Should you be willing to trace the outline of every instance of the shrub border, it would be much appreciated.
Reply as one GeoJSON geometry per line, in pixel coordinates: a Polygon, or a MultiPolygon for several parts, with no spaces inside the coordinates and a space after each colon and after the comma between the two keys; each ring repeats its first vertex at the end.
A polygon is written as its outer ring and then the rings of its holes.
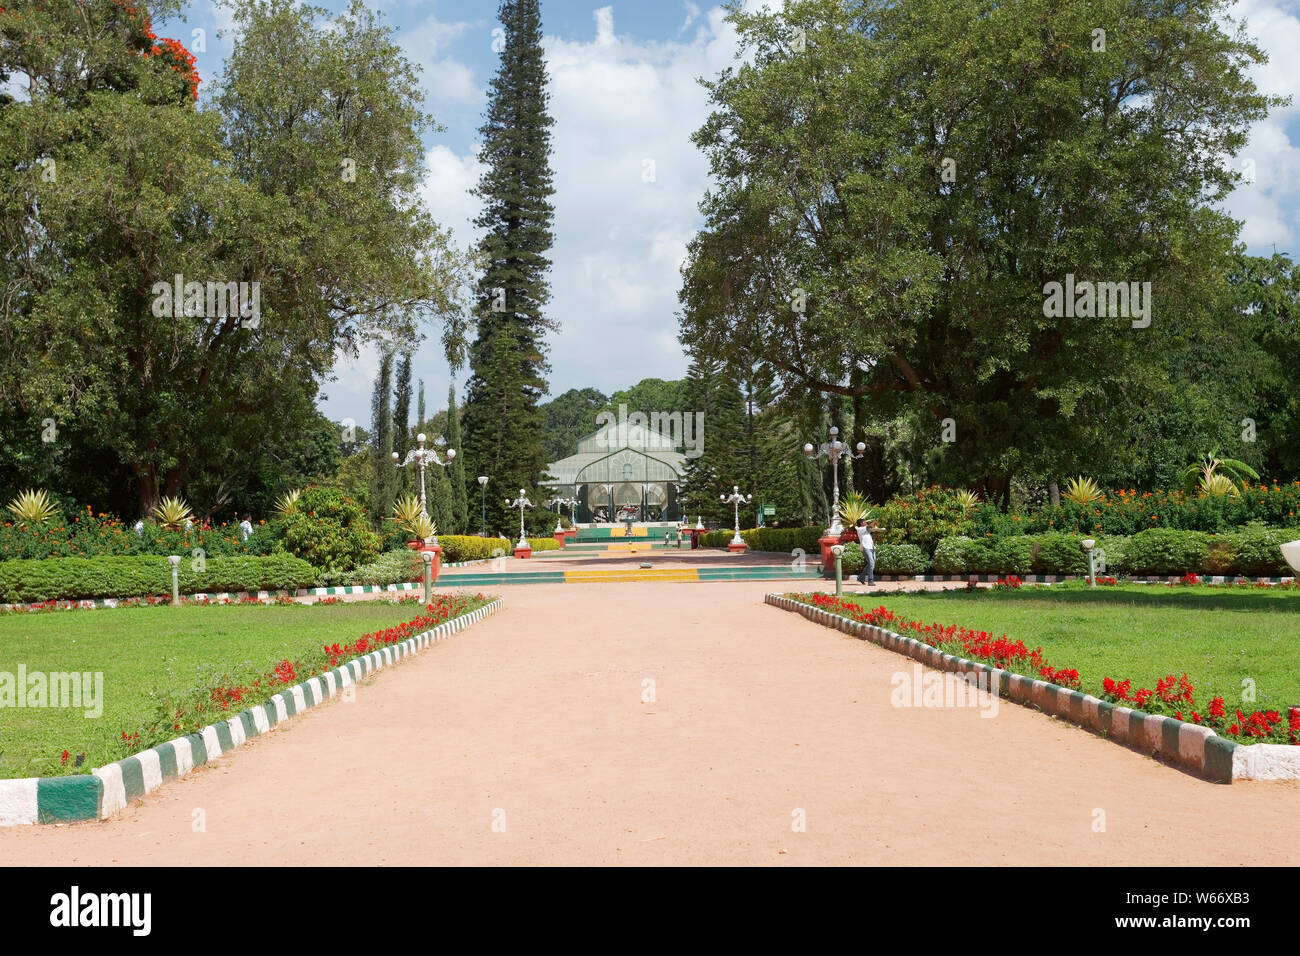
{"type": "Polygon", "coordinates": [[[1217,784],[1251,779],[1264,780],[1300,778],[1300,747],[1271,744],[1240,745],[1218,735],[1206,727],[1121,706],[1075,690],[949,654],[926,643],[774,593],[765,596],[766,603],[904,655],[941,671],[987,674],[990,684],[997,680],[998,696],[1048,713],[1135,750],[1179,766],[1217,784]]]}
{"type": "Polygon", "coordinates": [[[273,695],[267,702],[247,709],[230,718],[81,775],[0,780],[0,827],[44,823],[63,823],[106,818],[160,787],[165,781],[182,777],[303,711],[317,705],[375,671],[394,664],[498,611],[503,603],[499,597],[480,608],[464,613],[414,637],[373,651],[273,695]]]}
{"type": "MultiPolygon", "coordinates": [[[[906,575],[888,574],[878,574],[874,576],[876,581],[911,582],[966,583],[973,579],[981,583],[991,583],[1010,576],[1018,577],[1026,584],[1041,583],[1046,584],[1088,579],[1086,574],[1045,574],[1033,573],[1017,575],[1012,572],[998,574],[983,573],[906,575]]],[[[1296,580],[1295,576],[1266,577],[1232,576],[1219,575],[1211,576],[1197,574],[1202,583],[1218,584],[1244,582],[1250,584],[1261,583],[1280,584],[1296,580]]],[[[1179,575],[1122,578],[1121,583],[1150,584],[1179,584],[1181,579],[1179,575]]],[[[834,571],[823,571],[822,576],[829,580],[834,580],[834,571]]],[[[843,572],[844,580],[855,576],[843,572]]]]}

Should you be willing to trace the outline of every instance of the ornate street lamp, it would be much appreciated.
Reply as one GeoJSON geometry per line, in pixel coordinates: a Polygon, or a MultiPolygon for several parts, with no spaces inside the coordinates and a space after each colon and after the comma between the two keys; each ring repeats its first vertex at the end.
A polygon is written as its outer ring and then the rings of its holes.
{"type": "MultiPolygon", "coordinates": [[[[550,499],[551,500],[547,503],[561,507],[568,505],[571,510],[571,518],[576,528],[576,506],[578,502],[576,498],[572,497],[567,498],[561,497],[550,499]]],[[[564,530],[561,523],[562,511],[557,513],[557,521],[556,534],[560,533],[564,530]]]]}
{"type": "Polygon", "coordinates": [[[519,492],[519,497],[514,501],[506,500],[507,507],[518,507],[520,512],[520,540],[516,547],[518,549],[531,549],[526,539],[524,523],[524,508],[532,506],[532,502],[526,498],[526,490],[521,488],[519,492]]]}
{"type": "Polygon", "coordinates": [[[746,545],[740,534],[739,527],[738,513],[739,505],[743,503],[748,503],[752,501],[752,495],[741,495],[737,486],[733,486],[733,492],[731,496],[720,496],[722,503],[733,503],[734,525],[735,533],[729,548],[733,550],[743,550],[746,545]]]}
{"type": "Polygon", "coordinates": [[[420,479],[420,498],[422,511],[427,515],[425,483],[425,471],[429,461],[443,468],[453,460],[456,454],[455,449],[446,449],[446,461],[441,460],[435,450],[425,448],[426,436],[423,432],[417,435],[417,448],[409,450],[404,461],[400,461],[399,453],[395,451],[391,454],[395,467],[405,467],[415,463],[418,468],[420,479]]]}
{"type": "Polygon", "coordinates": [[[865,443],[859,442],[856,447],[857,454],[853,453],[848,443],[838,440],[839,429],[833,425],[830,429],[831,440],[815,449],[812,444],[804,444],[803,451],[809,458],[828,457],[831,461],[833,472],[833,499],[830,516],[830,525],[826,532],[828,536],[838,537],[843,531],[838,509],[839,490],[838,485],[838,462],[843,457],[854,459],[861,459],[865,451],[865,443]]]}
{"type": "Polygon", "coordinates": [[[481,532],[482,537],[486,538],[486,507],[485,488],[489,480],[489,476],[478,476],[476,481],[480,484],[481,492],[481,519],[482,523],[481,532]]]}

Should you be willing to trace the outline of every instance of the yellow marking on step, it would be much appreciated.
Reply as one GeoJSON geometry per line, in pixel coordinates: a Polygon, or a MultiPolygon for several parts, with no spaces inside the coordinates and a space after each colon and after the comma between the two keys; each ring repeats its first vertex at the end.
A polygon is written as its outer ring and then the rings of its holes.
{"type": "Polygon", "coordinates": [[[631,569],[609,570],[565,571],[565,579],[566,583],[655,580],[656,581],[699,581],[698,569],[665,569],[631,569]]]}

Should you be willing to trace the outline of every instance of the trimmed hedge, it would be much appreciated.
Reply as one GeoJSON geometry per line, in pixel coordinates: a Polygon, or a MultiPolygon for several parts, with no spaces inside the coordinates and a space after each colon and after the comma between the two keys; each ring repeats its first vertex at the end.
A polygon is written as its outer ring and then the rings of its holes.
{"type": "MultiPolygon", "coordinates": [[[[908,575],[925,574],[931,563],[922,549],[917,545],[905,544],[877,544],[875,574],[908,575]]],[[[851,543],[846,545],[842,559],[842,570],[844,574],[857,574],[861,572],[864,562],[862,548],[857,544],[851,543]]]]}
{"type": "MultiPolygon", "coordinates": [[[[1192,572],[1209,575],[1244,576],[1288,576],[1293,574],[1277,546],[1288,541],[1300,539],[1300,529],[1250,528],[1218,535],[1155,527],[1131,536],[1098,537],[1098,548],[1105,552],[1107,574],[1172,576],[1192,572]]],[[[989,538],[947,537],[938,542],[933,563],[935,574],[1022,574],[1029,573],[1082,575],[1087,573],[1087,558],[1081,547],[1082,536],[1069,534],[1044,534],[989,538]]]]}
{"type": "Polygon", "coordinates": [[[494,556],[493,551],[497,552],[496,556],[508,556],[512,554],[513,543],[505,538],[489,538],[465,535],[438,535],[438,543],[443,548],[441,561],[445,564],[490,558],[494,556]]]}
{"type": "MultiPolygon", "coordinates": [[[[149,595],[166,596],[171,594],[171,568],[165,556],[106,556],[93,558],[70,558],[0,561],[0,600],[9,603],[98,598],[123,598],[149,595]]],[[[305,561],[286,554],[263,556],[207,558],[202,571],[196,569],[197,559],[185,557],[178,568],[181,593],[294,589],[314,586],[318,571],[305,561]]]]}
{"type": "MultiPolygon", "coordinates": [[[[792,554],[797,548],[807,554],[819,554],[818,540],[824,533],[824,529],[818,526],[794,528],[773,528],[741,529],[741,537],[752,551],[792,554]]],[[[721,529],[700,535],[700,546],[704,548],[725,548],[735,535],[734,529],[721,529]]]]}
{"type": "Polygon", "coordinates": [[[418,551],[405,547],[382,553],[375,561],[359,567],[352,571],[333,571],[320,574],[317,582],[318,586],[372,585],[376,586],[423,581],[424,563],[418,551]]]}

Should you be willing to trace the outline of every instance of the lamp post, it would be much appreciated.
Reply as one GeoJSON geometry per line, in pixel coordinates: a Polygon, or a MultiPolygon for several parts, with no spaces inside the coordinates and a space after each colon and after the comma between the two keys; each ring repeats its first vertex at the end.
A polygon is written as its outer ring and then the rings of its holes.
{"type": "Polygon", "coordinates": [[[734,536],[727,549],[733,553],[739,553],[745,551],[747,546],[740,534],[738,515],[739,504],[752,502],[752,495],[741,495],[737,486],[733,486],[733,493],[729,496],[720,496],[720,500],[724,503],[732,503],[734,518],[734,536]]]}
{"type": "MultiPolygon", "coordinates": [[[[562,497],[551,498],[548,503],[561,508],[566,505],[570,507],[571,511],[571,518],[576,528],[576,509],[577,499],[573,497],[566,498],[562,497]]],[[[560,519],[562,516],[562,510],[557,513],[557,521],[556,534],[560,534],[564,531],[560,519]]]]}
{"type": "Polygon", "coordinates": [[[831,506],[830,523],[826,533],[828,537],[838,537],[843,531],[838,509],[839,490],[838,485],[838,461],[844,457],[855,459],[861,459],[865,451],[865,443],[861,442],[857,443],[855,455],[848,443],[838,440],[839,429],[833,425],[830,429],[830,441],[822,444],[816,450],[812,444],[804,444],[803,451],[809,458],[828,457],[831,461],[833,472],[833,501],[831,506]]]}
{"type": "Polygon", "coordinates": [[[519,496],[515,501],[506,500],[507,507],[518,507],[520,512],[520,538],[519,542],[516,546],[516,550],[531,550],[531,549],[526,539],[524,521],[524,508],[532,506],[532,502],[526,498],[526,490],[521,488],[519,492],[519,496]]]}
{"type": "Polygon", "coordinates": [[[447,449],[445,462],[440,459],[436,451],[425,447],[426,436],[423,432],[417,435],[417,448],[407,451],[404,462],[400,460],[399,452],[393,451],[392,457],[395,467],[405,467],[415,463],[418,468],[420,479],[420,498],[422,511],[427,515],[425,483],[425,471],[429,461],[444,468],[455,457],[456,453],[454,449],[447,449]]]}
{"type": "Polygon", "coordinates": [[[481,492],[481,533],[482,537],[486,538],[486,503],[485,493],[486,485],[489,480],[489,476],[478,476],[476,481],[480,484],[481,492]]]}

